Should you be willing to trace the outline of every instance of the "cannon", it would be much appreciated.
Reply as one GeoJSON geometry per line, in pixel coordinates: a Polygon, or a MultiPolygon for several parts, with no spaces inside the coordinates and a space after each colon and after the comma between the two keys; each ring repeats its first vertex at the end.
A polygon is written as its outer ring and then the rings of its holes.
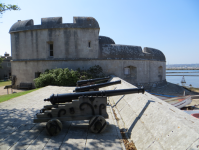
{"type": "Polygon", "coordinates": [[[138,89],[136,88],[133,88],[129,89],[123,89],[115,90],[99,91],[92,91],[86,92],[74,93],[58,94],[53,94],[49,97],[51,98],[44,99],[44,101],[49,101],[54,105],[58,103],[72,102],[72,100],[77,99],[81,96],[86,97],[90,96],[91,98],[91,96],[95,97],[100,96],[114,96],[127,94],[138,93],[144,93],[144,89],[142,88],[138,89]]]}
{"type": "Polygon", "coordinates": [[[77,83],[77,86],[87,85],[90,84],[88,85],[93,84],[96,82],[104,81],[109,80],[110,77],[106,77],[102,78],[97,78],[93,79],[83,80],[77,81],[76,85],[77,83]]]}
{"type": "Polygon", "coordinates": [[[106,128],[107,124],[106,120],[108,118],[108,114],[106,110],[107,102],[107,97],[112,96],[123,95],[127,94],[140,93],[144,94],[144,89],[136,89],[130,88],[132,89],[123,89],[113,90],[99,91],[81,92],[77,93],[55,94],[52,95],[48,98],[43,101],[48,101],[52,103],[52,105],[47,105],[36,114],[34,119],[33,122],[36,123],[47,122],[46,126],[46,130],[48,134],[52,136],[60,133],[62,129],[62,121],[86,120],[89,120],[89,130],[94,133],[99,133],[103,132],[106,128]]]}
{"type": "Polygon", "coordinates": [[[92,91],[90,90],[94,91],[98,91],[99,89],[100,88],[108,86],[117,84],[121,84],[121,80],[117,80],[117,81],[110,82],[97,84],[95,85],[91,85],[74,88],[76,89],[72,92],[79,92],[92,91]]]}

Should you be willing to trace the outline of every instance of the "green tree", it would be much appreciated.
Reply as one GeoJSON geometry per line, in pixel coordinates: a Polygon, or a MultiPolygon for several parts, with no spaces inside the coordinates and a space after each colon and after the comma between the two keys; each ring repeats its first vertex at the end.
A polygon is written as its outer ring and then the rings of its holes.
{"type": "Polygon", "coordinates": [[[3,57],[2,59],[0,55],[0,68],[2,68],[1,64],[3,61],[3,57]]]}
{"type": "Polygon", "coordinates": [[[13,10],[20,10],[20,8],[16,5],[10,5],[12,4],[5,5],[4,3],[0,3],[0,14],[3,14],[5,11],[10,10],[10,11],[13,10]]]}

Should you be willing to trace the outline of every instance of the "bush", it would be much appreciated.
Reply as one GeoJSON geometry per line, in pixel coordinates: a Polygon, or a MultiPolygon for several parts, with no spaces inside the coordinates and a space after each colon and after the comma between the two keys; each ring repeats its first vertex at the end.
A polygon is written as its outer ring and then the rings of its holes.
{"type": "Polygon", "coordinates": [[[48,70],[47,68],[44,73],[40,74],[40,75],[38,78],[34,79],[35,84],[36,88],[44,87],[45,86],[50,85],[67,86],[75,86],[77,81],[80,80],[84,80],[93,78],[104,77],[103,71],[101,67],[98,65],[94,65],[96,66],[91,67],[87,70],[80,70],[79,68],[75,71],[71,69],[70,71],[68,68],[61,69],[63,68],[59,68],[48,70]]]}

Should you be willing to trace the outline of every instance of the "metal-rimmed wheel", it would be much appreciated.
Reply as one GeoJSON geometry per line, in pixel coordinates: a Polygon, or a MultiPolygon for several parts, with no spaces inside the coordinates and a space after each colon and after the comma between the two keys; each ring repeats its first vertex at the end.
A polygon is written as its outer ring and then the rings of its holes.
{"type": "Polygon", "coordinates": [[[89,121],[89,128],[91,132],[95,133],[99,133],[103,132],[106,128],[107,127],[107,123],[104,117],[99,115],[95,116],[89,121]]]}
{"type": "Polygon", "coordinates": [[[58,135],[61,131],[62,129],[62,124],[60,120],[56,119],[52,119],[48,121],[46,125],[46,130],[49,135],[52,136],[58,135]]]}

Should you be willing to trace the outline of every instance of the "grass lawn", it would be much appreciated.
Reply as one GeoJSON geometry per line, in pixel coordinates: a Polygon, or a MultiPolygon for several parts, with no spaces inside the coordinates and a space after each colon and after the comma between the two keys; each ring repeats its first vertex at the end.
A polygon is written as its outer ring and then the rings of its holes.
{"type": "Polygon", "coordinates": [[[19,96],[24,95],[37,90],[41,88],[37,88],[37,89],[30,90],[22,92],[16,93],[5,95],[0,95],[0,103],[11,99],[19,96]]]}
{"type": "Polygon", "coordinates": [[[0,87],[8,85],[11,85],[11,81],[4,81],[0,80],[0,87]]]}

